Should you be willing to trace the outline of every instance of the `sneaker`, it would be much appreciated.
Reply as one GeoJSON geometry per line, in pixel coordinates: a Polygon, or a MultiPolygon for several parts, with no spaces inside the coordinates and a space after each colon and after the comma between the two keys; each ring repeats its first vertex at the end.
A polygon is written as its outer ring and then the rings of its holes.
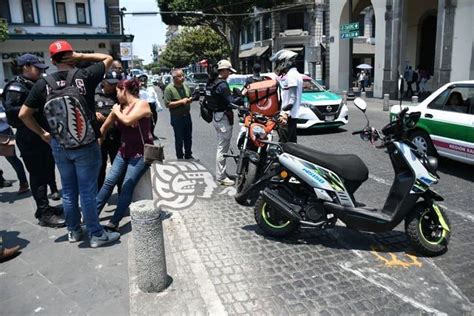
{"type": "Polygon", "coordinates": [[[55,201],[57,201],[61,199],[61,196],[59,192],[57,191],[55,191],[51,193],[49,197],[51,199],[55,201]]]}
{"type": "Polygon", "coordinates": [[[42,226],[54,228],[58,228],[66,226],[66,222],[65,219],[49,211],[45,213],[39,218],[39,225],[42,226]]]}
{"type": "Polygon", "coordinates": [[[217,182],[221,185],[226,186],[233,186],[235,183],[236,182],[232,180],[227,177],[222,180],[218,180],[217,182]]]}
{"type": "Polygon", "coordinates": [[[116,225],[109,221],[106,225],[103,226],[104,229],[109,232],[119,232],[119,225],[116,225]]]}
{"type": "Polygon", "coordinates": [[[101,236],[92,236],[90,242],[91,247],[94,248],[100,247],[108,244],[120,239],[120,233],[114,232],[108,232],[104,230],[101,236]]]}
{"type": "Polygon", "coordinates": [[[23,194],[29,192],[29,186],[28,182],[23,182],[25,183],[20,183],[20,186],[18,191],[17,194],[23,194]]]}
{"type": "Polygon", "coordinates": [[[68,234],[68,241],[71,243],[79,242],[82,238],[84,232],[82,228],[77,229],[79,230],[73,231],[69,231],[68,234]]]}
{"type": "Polygon", "coordinates": [[[0,248],[0,262],[3,262],[13,258],[19,253],[20,246],[14,246],[16,247],[8,248],[0,248]]]}

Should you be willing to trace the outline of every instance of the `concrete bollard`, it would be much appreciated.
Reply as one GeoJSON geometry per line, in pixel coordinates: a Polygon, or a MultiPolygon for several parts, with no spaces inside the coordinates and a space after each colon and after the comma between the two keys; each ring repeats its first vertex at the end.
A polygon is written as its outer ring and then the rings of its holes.
{"type": "Polygon", "coordinates": [[[362,91],[360,96],[365,102],[366,98],[366,92],[364,91],[362,91]]]}
{"type": "Polygon", "coordinates": [[[412,104],[417,104],[418,102],[418,96],[412,96],[411,100],[412,104]]]}
{"type": "Polygon", "coordinates": [[[163,215],[162,211],[154,206],[153,200],[141,200],[130,205],[131,215],[132,229],[137,275],[137,280],[138,286],[143,292],[154,293],[164,290],[170,283],[171,278],[167,274],[166,260],[164,243],[163,228],[162,223],[163,215]]]}
{"type": "Polygon", "coordinates": [[[348,100],[347,96],[347,92],[348,91],[344,90],[343,89],[342,94],[344,104],[347,104],[347,98],[348,100]]]}
{"type": "Polygon", "coordinates": [[[389,109],[389,101],[390,95],[388,94],[384,94],[383,99],[383,111],[388,111],[389,109]]]}

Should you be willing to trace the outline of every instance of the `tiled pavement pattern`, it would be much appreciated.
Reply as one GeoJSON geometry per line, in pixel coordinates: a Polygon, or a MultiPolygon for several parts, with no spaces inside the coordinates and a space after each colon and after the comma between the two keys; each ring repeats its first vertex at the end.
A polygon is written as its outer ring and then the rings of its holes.
{"type": "MultiPolygon", "coordinates": [[[[167,241],[169,273],[175,281],[163,294],[137,294],[131,301],[132,315],[158,309],[165,314],[209,313],[212,309],[218,314],[224,311],[229,314],[257,314],[280,315],[306,314],[337,315],[392,315],[437,313],[462,314],[471,310],[468,300],[449,293],[443,273],[433,264],[457,256],[453,253],[437,259],[414,258],[423,266],[399,267],[387,267],[376,255],[390,259],[390,252],[410,264],[411,258],[404,253],[408,248],[403,233],[395,232],[374,236],[351,231],[340,227],[333,230],[323,231],[310,229],[301,231],[289,239],[273,239],[262,236],[254,221],[252,208],[240,207],[229,196],[211,200],[201,200],[188,210],[173,211],[165,222],[167,241]],[[385,246],[382,252],[372,253],[371,246],[380,247],[385,246]],[[394,278],[394,286],[390,286],[390,278],[394,278]],[[386,279],[380,279],[379,275],[388,275],[386,279]],[[437,291],[426,287],[439,287],[437,291]]],[[[460,242],[453,238],[453,252],[460,242]]],[[[458,293],[455,284],[448,284],[453,289],[458,293]]],[[[465,272],[461,277],[470,277],[465,272]]]]}

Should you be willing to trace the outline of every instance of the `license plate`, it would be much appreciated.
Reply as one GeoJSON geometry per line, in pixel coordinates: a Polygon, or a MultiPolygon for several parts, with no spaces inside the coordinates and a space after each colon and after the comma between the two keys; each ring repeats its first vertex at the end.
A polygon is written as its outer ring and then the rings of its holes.
{"type": "Polygon", "coordinates": [[[325,117],[325,121],[334,121],[334,115],[329,115],[325,117]]]}

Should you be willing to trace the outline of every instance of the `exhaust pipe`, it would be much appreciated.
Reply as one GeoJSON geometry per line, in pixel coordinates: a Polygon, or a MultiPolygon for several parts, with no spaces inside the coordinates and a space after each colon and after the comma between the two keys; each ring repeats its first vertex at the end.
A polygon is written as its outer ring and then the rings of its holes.
{"type": "Polygon", "coordinates": [[[267,203],[274,209],[283,215],[294,221],[300,222],[302,219],[300,215],[299,216],[299,211],[301,207],[288,202],[284,199],[279,196],[277,191],[267,188],[262,191],[261,194],[265,201],[267,203]]]}

